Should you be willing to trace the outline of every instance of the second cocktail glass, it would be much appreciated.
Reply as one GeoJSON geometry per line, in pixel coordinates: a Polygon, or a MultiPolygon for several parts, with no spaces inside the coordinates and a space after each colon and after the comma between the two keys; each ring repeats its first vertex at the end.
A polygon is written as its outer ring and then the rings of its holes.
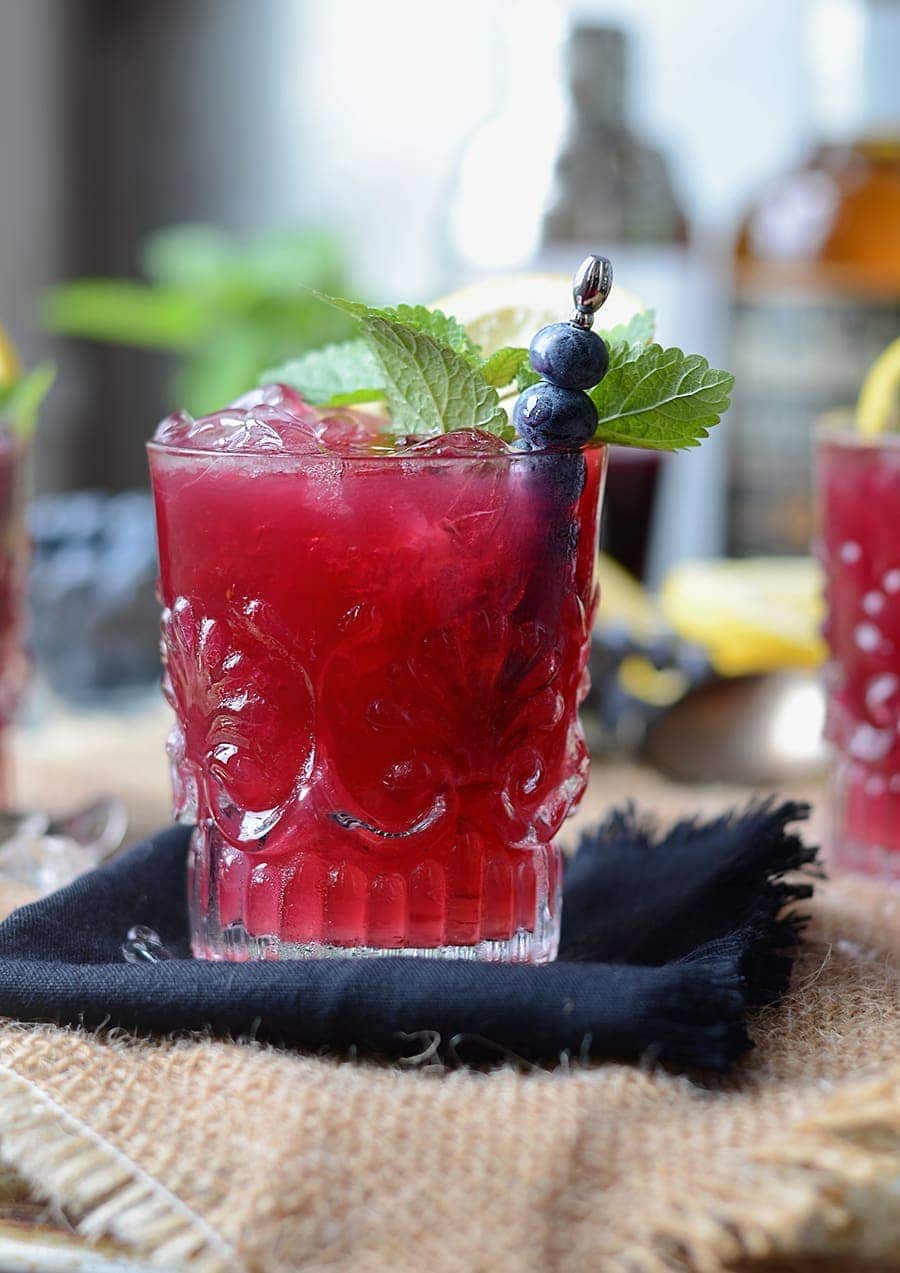
{"type": "Polygon", "coordinates": [[[889,435],[866,441],[857,432],[822,429],[818,446],[818,553],[824,569],[828,610],[825,633],[829,645],[827,734],[836,751],[832,790],[832,854],[837,864],[900,883],[900,552],[900,437],[889,435]]]}

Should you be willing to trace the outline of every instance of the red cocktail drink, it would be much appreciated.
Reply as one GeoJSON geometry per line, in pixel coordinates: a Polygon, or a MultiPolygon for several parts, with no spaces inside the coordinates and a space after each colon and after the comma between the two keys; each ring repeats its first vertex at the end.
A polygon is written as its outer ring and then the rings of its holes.
{"type": "Polygon", "coordinates": [[[833,855],[838,863],[900,882],[900,437],[888,437],[869,443],[849,433],[832,435],[822,434],[819,450],[819,554],[826,573],[828,612],[825,631],[831,654],[827,675],[829,698],[827,734],[837,750],[836,779],[833,790],[833,855]]]}
{"type": "Polygon", "coordinates": [[[158,525],[166,692],[177,716],[170,743],[177,814],[194,823],[192,903],[194,952],[204,957],[243,958],[396,952],[521,960],[552,959],[558,941],[560,862],[555,836],[585,788],[588,758],[578,718],[597,592],[594,568],[606,449],[565,452],[515,451],[491,434],[466,429],[422,442],[381,434],[378,419],[359,412],[316,412],[287,389],[272,386],[205,422],[177,415],[162,425],[149,449],[158,525]]]}

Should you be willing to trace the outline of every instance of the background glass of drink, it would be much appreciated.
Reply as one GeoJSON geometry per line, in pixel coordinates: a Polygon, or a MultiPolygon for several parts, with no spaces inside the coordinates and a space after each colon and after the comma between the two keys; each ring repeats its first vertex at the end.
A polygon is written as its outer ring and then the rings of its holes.
{"type": "Polygon", "coordinates": [[[193,845],[192,917],[194,950],[201,957],[235,959],[390,953],[533,961],[553,959],[558,944],[560,857],[554,837],[585,788],[588,759],[577,711],[587,689],[586,664],[597,597],[595,574],[598,522],[606,459],[604,447],[581,453],[517,453],[487,435],[464,431],[398,450],[354,445],[352,423],[343,437],[338,421],[327,454],[248,450],[206,452],[166,440],[150,444],[150,464],[157,514],[166,692],[177,716],[170,743],[177,815],[198,826],[193,845]]]}
{"type": "Polygon", "coordinates": [[[836,863],[887,880],[900,881],[900,435],[885,435],[869,442],[853,432],[848,421],[847,432],[823,427],[818,435],[818,553],[825,572],[827,608],[825,633],[831,655],[827,668],[828,708],[826,732],[836,751],[834,778],[831,789],[832,815],[831,856],[836,863]]]}
{"type": "Polygon", "coordinates": [[[663,457],[660,452],[626,447],[611,447],[609,457],[610,482],[605,496],[601,540],[601,547],[640,580],[645,578],[648,549],[663,457]]]}

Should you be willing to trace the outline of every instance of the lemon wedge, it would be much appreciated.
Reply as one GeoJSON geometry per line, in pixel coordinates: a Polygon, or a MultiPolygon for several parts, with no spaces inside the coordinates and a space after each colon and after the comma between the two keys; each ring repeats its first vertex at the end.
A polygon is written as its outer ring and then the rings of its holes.
{"type": "Polygon", "coordinates": [[[856,408],[856,423],[858,431],[863,437],[874,438],[888,431],[900,429],[900,336],[879,355],[870,368],[863,382],[856,408]]]}
{"type": "MultiPolygon", "coordinates": [[[[438,309],[456,318],[487,356],[505,346],[528,347],[535,333],[543,326],[567,318],[573,308],[571,276],[549,273],[494,276],[467,286],[430,303],[429,308],[438,309]]],[[[611,293],[597,316],[596,327],[606,330],[626,321],[646,308],[636,297],[614,283],[611,293]]]]}
{"type": "Polygon", "coordinates": [[[11,338],[4,328],[0,325],[0,387],[8,384],[17,379],[21,372],[21,365],[16,348],[11,338]]]}
{"type": "Polygon", "coordinates": [[[721,560],[684,562],[673,569],[664,581],[660,596],[661,612],[675,633],[705,649],[715,670],[723,676],[740,676],[788,668],[817,666],[825,656],[825,645],[819,629],[824,613],[821,572],[812,558],[761,558],[731,561],[721,560]]]}

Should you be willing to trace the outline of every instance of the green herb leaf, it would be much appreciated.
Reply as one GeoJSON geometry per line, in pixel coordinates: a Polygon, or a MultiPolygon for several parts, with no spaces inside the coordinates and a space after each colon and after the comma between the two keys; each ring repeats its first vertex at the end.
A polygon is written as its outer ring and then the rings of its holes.
{"type": "Polygon", "coordinates": [[[525,347],[502,347],[494,352],[479,368],[482,375],[487,382],[496,388],[502,388],[515,382],[523,367],[528,367],[529,352],[525,347]]]}
{"type": "MultiPolygon", "coordinates": [[[[436,309],[430,309],[420,305],[413,306],[402,304],[395,306],[372,308],[360,302],[342,300],[339,306],[359,319],[377,317],[389,322],[401,323],[406,327],[429,335],[472,361],[479,360],[481,350],[470,338],[461,324],[454,318],[436,309]]],[[[333,298],[322,297],[327,300],[334,304],[333,298]]]]}
{"type": "Polygon", "coordinates": [[[537,383],[541,378],[539,374],[530,366],[530,362],[526,359],[520,366],[516,378],[516,384],[517,388],[520,393],[532,385],[537,383]]]}
{"type": "Polygon", "coordinates": [[[180,288],[159,286],[153,287],[131,281],[108,279],[80,279],[58,286],[45,295],[41,306],[44,325],[57,332],[130,345],[139,345],[161,350],[184,351],[193,349],[204,336],[208,323],[208,309],[201,299],[180,288]]]}
{"type": "Polygon", "coordinates": [[[307,401],[317,405],[337,405],[376,400],[384,396],[383,375],[380,365],[363,339],[354,339],[313,350],[280,366],[266,370],[260,378],[260,383],[283,382],[297,389],[307,401]]]}
{"type": "Polygon", "coordinates": [[[56,366],[45,361],[11,383],[0,387],[0,417],[9,421],[16,433],[23,438],[30,436],[36,426],[40,408],[56,377],[56,366]]]}
{"type": "MultiPolygon", "coordinates": [[[[502,435],[509,432],[508,420],[494,388],[487,383],[465,353],[452,347],[432,331],[413,325],[397,315],[414,315],[417,322],[419,308],[400,307],[396,310],[372,309],[360,303],[325,297],[338,308],[352,314],[360,320],[362,338],[381,369],[384,388],[394,427],[400,432],[413,434],[447,432],[463,428],[482,428],[502,435]]],[[[452,321],[441,315],[437,322],[443,331],[449,330],[441,323],[452,321]]],[[[423,311],[433,316],[439,311],[423,311]]]]}
{"type": "Polygon", "coordinates": [[[710,368],[706,359],[699,355],[686,355],[678,348],[664,349],[657,344],[643,347],[621,343],[610,348],[610,368],[605,377],[590,393],[598,411],[598,425],[595,437],[601,441],[660,450],[675,450],[697,446],[728,408],[734,379],[729,373],[710,368]]]}
{"type": "Polygon", "coordinates": [[[421,305],[413,306],[402,304],[385,309],[382,313],[383,317],[401,322],[407,326],[426,333],[472,360],[477,361],[480,357],[480,349],[471,339],[464,328],[455,318],[435,309],[429,309],[421,305]]]}
{"type": "Polygon", "coordinates": [[[655,330],[655,312],[652,308],[634,314],[627,323],[618,325],[608,330],[602,330],[598,333],[603,337],[609,346],[624,343],[630,345],[646,345],[652,340],[655,330]]]}

